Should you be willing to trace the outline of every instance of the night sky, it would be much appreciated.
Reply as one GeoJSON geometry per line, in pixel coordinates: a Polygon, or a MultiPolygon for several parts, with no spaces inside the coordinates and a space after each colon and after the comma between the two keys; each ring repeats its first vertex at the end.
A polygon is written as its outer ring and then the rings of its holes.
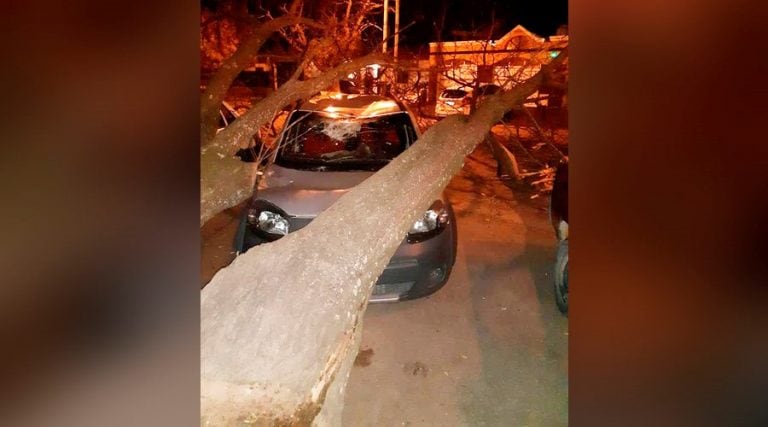
{"type": "MultiPolygon", "coordinates": [[[[436,40],[435,21],[437,21],[442,8],[446,7],[445,29],[442,35],[442,40],[451,40],[468,39],[460,34],[452,34],[452,30],[468,31],[477,30],[485,37],[495,16],[494,38],[500,37],[516,25],[521,24],[531,31],[541,36],[553,35],[560,25],[567,24],[568,18],[568,0],[401,0],[401,27],[415,20],[416,24],[401,35],[401,45],[415,47],[436,40]]],[[[394,0],[390,0],[390,4],[394,7],[394,0]]]]}
{"type": "MultiPolygon", "coordinates": [[[[445,10],[445,22],[441,37],[443,41],[475,39],[487,37],[491,22],[495,21],[493,39],[502,36],[516,25],[521,24],[531,31],[541,36],[554,35],[559,26],[568,23],[568,0],[401,0],[401,28],[415,20],[415,24],[401,33],[400,45],[417,51],[420,46],[426,48],[427,43],[438,40],[435,24],[439,19],[441,11],[445,10]],[[474,36],[466,32],[476,31],[474,36]]],[[[287,0],[248,0],[249,7],[261,11],[265,7],[277,10],[277,6],[285,4],[287,0]]],[[[218,5],[234,0],[201,0],[201,6],[215,9],[218,5]]],[[[323,8],[324,4],[335,0],[307,0],[308,3],[323,8]]],[[[390,14],[390,25],[394,26],[394,14],[390,14]]],[[[379,26],[382,22],[380,15],[374,18],[379,26]]],[[[390,0],[390,7],[394,10],[396,0],[390,0]]]]}

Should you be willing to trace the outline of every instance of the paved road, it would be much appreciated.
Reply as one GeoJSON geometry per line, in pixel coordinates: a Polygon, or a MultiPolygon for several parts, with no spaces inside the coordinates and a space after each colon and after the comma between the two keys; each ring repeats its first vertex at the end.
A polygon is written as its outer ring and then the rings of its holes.
{"type": "Polygon", "coordinates": [[[556,243],[545,210],[533,206],[523,194],[517,196],[506,186],[494,179],[495,166],[486,147],[481,145],[469,159],[462,173],[454,178],[448,188],[449,196],[458,216],[459,243],[456,267],[445,287],[428,298],[392,304],[369,306],[364,321],[362,350],[350,377],[344,415],[344,426],[553,426],[567,425],[567,319],[559,314],[554,304],[551,277],[556,243]]]}
{"type": "MultiPolygon", "coordinates": [[[[431,297],[391,304],[370,305],[365,316],[362,350],[350,377],[344,415],[344,426],[555,426],[567,424],[567,319],[559,314],[554,304],[551,274],[555,251],[554,236],[541,200],[529,200],[527,195],[516,193],[495,178],[495,163],[485,145],[481,145],[468,159],[462,172],[454,178],[448,188],[448,195],[458,216],[459,243],[456,265],[446,286],[431,297]]],[[[231,244],[240,209],[234,208],[217,216],[203,228],[202,269],[203,283],[207,282],[215,271],[232,260],[231,244]]]]}

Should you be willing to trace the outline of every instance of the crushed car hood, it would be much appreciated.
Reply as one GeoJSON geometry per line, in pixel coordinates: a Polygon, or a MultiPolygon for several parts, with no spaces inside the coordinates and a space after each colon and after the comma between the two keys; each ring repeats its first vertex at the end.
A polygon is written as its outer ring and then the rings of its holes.
{"type": "Polygon", "coordinates": [[[303,217],[315,217],[335,202],[340,197],[352,188],[374,174],[376,172],[362,171],[309,171],[286,168],[272,164],[259,187],[255,198],[271,202],[292,216],[303,217]]]}

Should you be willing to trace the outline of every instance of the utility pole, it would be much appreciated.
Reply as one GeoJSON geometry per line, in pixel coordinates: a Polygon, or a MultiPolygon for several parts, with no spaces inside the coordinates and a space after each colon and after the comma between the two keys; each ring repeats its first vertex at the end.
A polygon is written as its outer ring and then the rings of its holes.
{"type": "Polygon", "coordinates": [[[395,9],[395,27],[394,32],[395,30],[394,41],[394,59],[397,63],[398,54],[399,40],[399,35],[400,27],[399,23],[400,7],[400,0],[395,0],[396,4],[395,9]]]}
{"type": "Polygon", "coordinates": [[[388,26],[388,14],[389,0],[384,0],[384,4],[383,7],[384,11],[383,20],[383,30],[382,41],[383,39],[382,48],[382,52],[386,54],[387,50],[388,26]]]}

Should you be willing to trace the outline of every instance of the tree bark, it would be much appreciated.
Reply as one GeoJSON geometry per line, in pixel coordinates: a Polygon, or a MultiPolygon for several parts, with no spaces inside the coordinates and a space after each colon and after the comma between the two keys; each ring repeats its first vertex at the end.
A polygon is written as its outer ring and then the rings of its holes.
{"type": "Polygon", "coordinates": [[[201,415],[204,424],[214,425],[253,423],[260,425],[339,425],[346,382],[351,364],[358,350],[363,317],[373,285],[414,221],[421,216],[461,167],[465,158],[509,108],[520,103],[537,89],[543,78],[543,71],[511,91],[496,95],[470,117],[451,116],[431,128],[411,147],[374,175],[351,190],[304,228],[277,241],[252,248],[216,274],[201,294],[201,415]]]}

